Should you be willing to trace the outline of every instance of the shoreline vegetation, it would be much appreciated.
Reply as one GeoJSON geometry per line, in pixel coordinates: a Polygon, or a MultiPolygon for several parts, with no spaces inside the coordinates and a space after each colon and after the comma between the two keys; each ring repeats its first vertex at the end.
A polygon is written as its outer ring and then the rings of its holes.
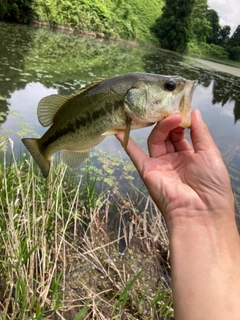
{"type": "MultiPolygon", "coordinates": [[[[34,19],[31,23],[32,26],[40,27],[49,29],[53,30],[57,30],[61,32],[80,35],[83,36],[112,41],[115,42],[125,43],[131,46],[139,46],[154,47],[154,49],[158,49],[162,51],[169,51],[158,46],[150,43],[142,43],[136,40],[130,40],[109,36],[108,36],[103,33],[96,32],[92,31],[86,31],[74,28],[70,26],[64,25],[55,25],[53,26],[50,22],[46,22],[35,20],[34,19]]],[[[238,68],[240,68],[240,62],[235,61],[227,59],[219,59],[206,55],[198,53],[190,52],[188,52],[188,56],[189,56],[218,63],[238,68]]]]}
{"type": "Polygon", "coordinates": [[[240,67],[240,44],[239,40],[240,32],[240,24],[235,30],[231,30],[231,26],[219,26],[220,19],[217,12],[209,7],[207,0],[189,1],[182,3],[182,0],[176,0],[174,3],[170,0],[163,0],[159,1],[155,0],[134,0],[117,0],[119,1],[107,0],[103,1],[99,0],[87,1],[89,0],[76,0],[72,1],[60,0],[15,0],[8,2],[5,0],[0,0],[0,20],[4,21],[26,23],[36,22],[45,24],[47,23],[52,27],[62,29],[76,30],[80,33],[98,37],[102,37],[116,41],[128,41],[141,44],[153,45],[157,47],[182,53],[196,54],[202,57],[207,58],[215,59],[223,63],[225,60],[228,64],[233,62],[235,66],[240,67]]]}
{"type": "Polygon", "coordinates": [[[96,169],[89,160],[84,169],[79,173],[70,170],[62,163],[54,163],[49,178],[44,179],[29,155],[23,154],[21,159],[17,160],[14,154],[12,141],[8,139],[1,142],[0,214],[1,218],[0,301],[0,319],[5,320],[37,319],[41,320],[48,319],[153,319],[173,319],[172,296],[170,286],[170,268],[167,230],[163,218],[143,187],[136,188],[132,164],[110,157],[104,153],[98,155],[98,160],[103,162],[105,170],[96,169]],[[119,182],[126,179],[130,188],[126,192],[121,192],[119,182]],[[118,180],[111,180],[112,171],[115,166],[119,174],[118,180]]]}
{"type": "MultiPolygon", "coordinates": [[[[55,156],[48,179],[44,179],[35,163],[29,154],[23,153],[16,159],[12,140],[3,136],[0,145],[0,253],[0,320],[52,319],[59,320],[121,319],[132,320],[174,320],[171,284],[171,272],[168,233],[163,217],[149,196],[131,161],[123,160],[100,150],[92,153],[85,166],[79,170],[71,170],[55,156]],[[103,165],[95,167],[96,160],[103,165]]],[[[240,214],[239,188],[234,191],[236,215],[240,214]]]]}
{"type": "Polygon", "coordinates": [[[124,43],[134,46],[138,46],[141,44],[136,40],[128,40],[123,38],[119,38],[111,36],[108,36],[103,33],[99,32],[77,29],[69,25],[52,25],[50,22],[34,20],[31,23],[32,26],[47,28],[48,29],[61,31],[65,33],[76,34],[77,34],[88,37],[107,40],[124,43]]]}

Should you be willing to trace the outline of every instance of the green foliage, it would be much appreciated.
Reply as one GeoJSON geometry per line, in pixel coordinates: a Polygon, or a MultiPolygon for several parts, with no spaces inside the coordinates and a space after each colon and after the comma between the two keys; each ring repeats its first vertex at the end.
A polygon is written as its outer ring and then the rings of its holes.
{"type": "Polygon", "coordinates": [[[172,0],[166,0],[162,16],[158,20],[156,24],[155,30],[158,37],[163,48],[175,51],[181,52],[185,52],[187,49],[187,44],[190,38],[191,19],[190,19],[194,4],[194,0],[177,0],[173,2],[172,0]]]}
{"type": "Polygon", "coordinates": [[[235,31],[229,41],[229,44],[232,46],[239,46],[240,48],[240,25],[238,25],[237,29],[235,31]]]}
{"type": "Polygon", "coordinates": [[[85,315],[86,315],[86,314],[88,310],[88,303],[87,303],[76,316],[74,319],[75,320],[83,320],[85,315]]]}
{"type": "Polygon", "coordinates": [[[227,50],[229,56],[229,60],[230,59],[234,61],[240,61],[240,46],[227,46],[226,50],[227,50]]]}
{"type": "Polygon", "coordinates": [[[230,59],[236,61],[240,61],[240,25],[238,25],[237,29],[236,29],[231,38],[226,40],[225,43],[226,49],[228,53],[230,59]]]}
{"type": "MultiPolygon", "coordinates": [[[[112,319],[119,319],[122,314],[128,314],[129,318],[148,319],[166,315],[166,319],[172,319],[172,296],[168,286],[168,269],[161,273],[156,266],[156,249],[152,244],[161,236],[161,243],[167,248],[168,240],[161,216],[155,212],[149,199],[149,207],[143,203],[144,214],[138,216],[133,196],[125,198],[118,190],[118,184],[126,172],[129,176],[133,167],[119,159],[101,152],[97,153],[98,160],[104,164],[111,164],[110,170],[115,166],[121,175],[114,183],[114,191],[106,191],[93,209],[89,213],[84,203],[86,185],[84,179],[89,169],[89,175],[95,176],[94,167],[87,166],[79,172],[67,170],[63,163],[54,164],[47,180],[42,177],[36,165],[28,155],[23,154],[19,162],[15,159],[12,141],[8,139],[0,145],[0,155],[2,159],[0,166],[0,283],[1,314],[2,319],[22,320],[29,319],[43,320],[56,318],[77,320],[91,319],[94,313],[97,320],[102,313],[112,319]],[[127,244],[128,233],[142,241],[144,232],[148,235],[147,242],[152,250],[138,248],[140,242],[136,241],[136,249],[131,250],[130,244],[127,252],[120,256],[117,243],[123,238],[112,226],[108,235],[107,229],[113,221],[115,229],[115,219],[123,224],[124,240],[127,244]],[[9,151],[13,158],[7,165],[6,157],[9,151]],[[129,217],[136,230],[129,231],[129,217]],[[161,288],[156,288],[156,279],[160,279],[161,288]],[[117,239],[113,241],[115,234],[117,239]],[[108,310],[107,314],[103,310],[108,310]]],[[[109,172],[102,169],[102,180],[109,172]]],[[[145,197],[141,191],[144,198],[138,201],[140,204],[145,197]]]]}
{"type": "Polygon", "coordinates": [[[229,37],[231,30],[230,26],[224,26],[224,27],[220,29],[219,34],[219,44],[223,46],[225,46],[228,42],[230,37],[229,37]]]}
{"type": "Polygon", "coordinates": [[[228,59],[228,54],[226,50],[222,47],[218,45],[210,44],[208,44],[204,42],[190,41],[188,44],[188,51],[192,53],[206,56],[217,59],[228,59]]]}
{"type": "Polygon", "coordinates": [[[30,23],[35,17],[36,19],[35,8],[35,0],[9,0],[11,1],[5,0],[0,0],[0,20],[12,21],[16,22],[25,23],[30,23]]]}
{"type": "Polygon", "coordinates": [[[140,276],[143,270],[140,270],[126,285],[122,292],[120,294],[119,299],[115,305],[112,312],[112,316],[115,312],[116,308],[121,308],[125,306],[127,302],[129,295],[129,293],[131,289],[136,282],[140,276]]]}
{"type": "Polygon", "coordinates": [[[160,314],[163,315],[164,319],[169,319],[173,314],[173,308],[172,310],[173,303],[171,293],[171,289],[167,290],[161,286],[159,286],[157,290],[156,294],[153,300],[152,299],[151,307],[153,308],[155,307],[160,314]]]}
{"type": "Polygon", "coordinates": [[[41,21],[49,22],[53,25],[67,25],[80,30],[119,38],[130,39],[135,39],[146,42],[157,41],[150,29],[159,15],[164,2],[155,0],[154,1],[148,0],[143,1],[139,0],[133,0],[129,1],[123,0],[116,1],[110,0],[95,0],[91,1],[81,0],[74,0],[70,1],[62,0],[38,0],[38,7],[37,11],[41,21]]]}
{"type": "Polygon", "coordinates": [[[215,10],[211,9],[209,11],[208,9],[207,15],[208,21],[209,21],[211,26],[211,30],[209,35],[207,38],[207,42],[209,43],[218,44],[218,42],[219,32],[221,28],[219,22],[219,18],[218,14],[215,10]]]}
{"type": "Polygon", "coordinates": [[[211,27],[210,22],[207,18],[208,7],[207,0],[195,0],[195,4],[193,8],[191,16],[192,32],[192,38],[193,38],[200,42],[206,42],[206,39],[209,35],[211,31],[211,27]]]}
{"type": "Polygon", "coordinates": [[[217,12],[212,9],[208,9],[208,6],[206,0],[196,0],[196,2],[192,14],[192,35],[191,40],[188,44],[188,48],[189,52],[202,55],[217,59],[230,59],[236,61],[240,61],[240,25],[236,30],[231,38],[230,37],[231,30],[230,26],[225,26],[221,27],[219,23],[219,17],[217,12]]]}

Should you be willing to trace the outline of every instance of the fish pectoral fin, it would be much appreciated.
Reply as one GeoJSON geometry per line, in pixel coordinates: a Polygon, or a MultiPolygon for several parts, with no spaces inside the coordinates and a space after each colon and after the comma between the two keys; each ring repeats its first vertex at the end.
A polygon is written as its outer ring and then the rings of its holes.
{"type": "Polygon", "coordinates": [[[126,129],[124,134],[124,138],[123,145],[125,151],[128,143],[130,132],[132,122],[132,118],[131,118],[127,116],[126,123],[126,129]]]}
{"type": "Polygon", "coordinates": [[[55,94],[47,96],[41,99],[38,105],[37,114],[38,116],[38,120],[42,126],[46,127],[51,125],[53,122],[54,117],[58,110],[70,99],[68,96],[64,96],[55,94]]]}
{"type": "Polygon", "coordinates": [[[123,132],[126,130],[124,129],[113,129],[109,130],[101,134],[103,136],[113,135],[117,134],[121,132],[123,132]]]}
{"type": "Polygon", "coordinates": [[[73,151],[63,150],[61,154],[61,159],[65,164],[71,168],[76,168],[80,166],[88,156],[89,154],[89,150],[77,151],[73,151]]]}

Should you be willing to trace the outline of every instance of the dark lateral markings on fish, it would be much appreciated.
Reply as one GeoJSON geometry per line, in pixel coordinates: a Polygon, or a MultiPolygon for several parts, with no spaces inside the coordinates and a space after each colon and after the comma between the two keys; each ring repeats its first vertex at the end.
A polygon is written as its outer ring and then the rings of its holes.
{"type": "Polygon", "coordinates": [[[143,128],[151,125],[174,113],[179,113],[183,116],[180,126],[189,128],[190,124],[191,103],[194,90],[197,84],[197,80],[188,80],[180,76],[172,76],[137,72],[135,73],[129,73],[106,79],[97,80],[75,92],[70,96],[64,96],[55,94],[42,98],[38,104],[37,113],[40,124],[45,127],[49,127],[41,138],[23,138],[22,141],[38,165],[44,177],[48,176],[50,168],[52,155],[58,151],[62,150],[61,158],[69,167],[74,168],[79,167],[88,156],[89,150],[102,141],[106,136],[124,132],[124,149],[127,146],[130,130],[135,129],[143,128]]]}

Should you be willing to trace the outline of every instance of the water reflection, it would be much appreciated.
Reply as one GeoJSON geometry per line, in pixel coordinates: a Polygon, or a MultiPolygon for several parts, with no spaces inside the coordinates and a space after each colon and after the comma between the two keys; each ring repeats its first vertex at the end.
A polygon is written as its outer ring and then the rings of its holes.
{"type": "MultiPolygon", "coordinates": [[[[177,54],[146,47],[129,46],[125,44],[81,37],[48,30],[16,25],[0,23],[0,41],[1,45],[0,58],[0,120],[2,124],[2,135],[6,131],[14,141],[16,151],[20,150],[21,145],[19,136],[24,134],[22,129],[28,129],[27,123],[33,127],[33,131],[40,135],[46,130],[38,123],[36,115],[36,108],[39,100],[44,96],[54,93],[65,94],[69,95],[87,83],[97,78],[104,78],[124,73],[138,71],[166,74],[179,75],[191,79],[197,79],[199,83],[194,94],[193,107],[200,109],[209,128],[224,157],[237,169],[240,165],[239,147],[240,131],[240,74],[238,69],[200,60],[177,54]],[[13,109],[18,111],[18,116],[12,114],[13,109]],[[6,116],[7,111],[11,112],[6,116]]],[[[121,149],[117,140],[113,137],[105,139],[99,148],[116,153],[121,149]]],[[[151,128],[132,131],[132,136],[139,141],[145,141],[142,145],[146,148],[146,137],[149,133],[151,128]]]]}
{"type": "Polygon", "coordinates": [[[25,80],[21,82],[21,74],[24,68],[24,57],[26,56],[33,37],[33,32],[29,33],[27,27],[20,28],[16,28],[12,25],[9,29],[6,24],[0,24],[0,41],[1,45],[0,56],[0,95],[1,99],[0,103],[0,112],[3,113],[0,122],[6,121],[6,115],[3,115],[9,110],[10,106],[8,99],[10,99],[12,94],[15,90],[20,90],[25,88],[26,84],[25,80]],[[25,34],[24,39],[21,35],[25,34]]]}

